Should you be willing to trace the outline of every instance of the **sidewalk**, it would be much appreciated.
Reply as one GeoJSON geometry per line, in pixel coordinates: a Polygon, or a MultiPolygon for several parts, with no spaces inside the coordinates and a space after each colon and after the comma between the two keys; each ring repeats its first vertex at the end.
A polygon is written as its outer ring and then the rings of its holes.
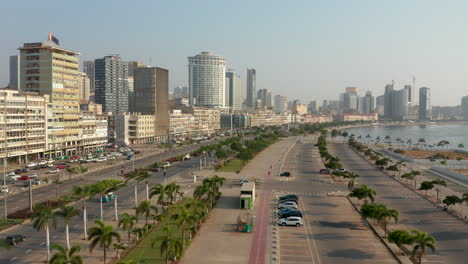
{"type": "Polygon", "coordinates": [[[225,264],[256,263],[263,264],[262,260],[269,259],[270,250],[267,246],[269,239],[268,233],[264,229],[268,227],[270,213],[268,205],[270,192],[267,190],[263,190],[264,181],[267,180],[269,170],[276,172],[279,168],[282,159],[279,159],[288,148],[293,141],[292,139],[287,139],[277,142],[260,153],[242,169],[239,174],[228,172],[214,172],[206,173],[206,177],[213,175],[217,175],[226,178],[226,183],[221,190],[223,194],[217,205],[212,211],[207,221],[206,221],[188,249],[181,263],[184,264],[203,264],[210,263],[225,264]],[[256,189],[255,209],[251,210],[239,209],[239,205],[240,179],[257,180],[256,189]],[[235,231],[237,218],[242,213],[250,212],[256,216],[252,233],[242,233],[235,231]],[[266,216],[266,219],[262,218],[262,214],[266,216]]]}

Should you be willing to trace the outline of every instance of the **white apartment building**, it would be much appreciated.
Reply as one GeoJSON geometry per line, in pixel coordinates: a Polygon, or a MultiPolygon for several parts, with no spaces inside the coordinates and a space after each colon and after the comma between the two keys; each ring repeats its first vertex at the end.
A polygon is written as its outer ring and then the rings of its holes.
{"type": "Polygon", "coordinates": [[[194,57],[188,57],[189,65],[189,93],[190,105],[204,107],[225,107],[226,100],[225,99],[225,85],[226,61],[225,59],[210,52],[202,52],[194,57]]]}

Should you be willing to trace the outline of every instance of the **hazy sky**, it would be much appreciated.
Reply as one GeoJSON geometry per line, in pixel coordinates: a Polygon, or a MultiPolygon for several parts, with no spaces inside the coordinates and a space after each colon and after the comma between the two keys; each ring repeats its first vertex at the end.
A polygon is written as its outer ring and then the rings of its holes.
{"type": "Polygon", "coordinates": [[[170,69],[170,88],[187,84],[187,58],[207,49],[225,57],[229,68],[236,69],[241,75],[244,90],[246,67],[257,68],[257,89],[266,88],[277,94],[287,95],[289,99],[299,98],[303,103],[315,99],[336,99],[346,86],[354,86],[373,91],[374,95],[382,95],[385,85],[394,79],[399,90],[406,83],[411,83],[411,76],[416,76],[416,87],[426,86],[431,88],[433,105],[459,105],[461,95],[468,95],[468,1],[409,0],[340,0],[311,0],[225,1],[221,0],[165,1],[103,1],[24,1],[2,0],[2,24],[0,28],[0,86],[5,86],[9,80],[9,56],[17,53],[17,48],[25,42],[45,41],[49,30],[61,40],[61,46],[81,53],[81,60],[88,60],[110,54],[120,54],[125,60],[140,60],[146,63],[170,69]]]}

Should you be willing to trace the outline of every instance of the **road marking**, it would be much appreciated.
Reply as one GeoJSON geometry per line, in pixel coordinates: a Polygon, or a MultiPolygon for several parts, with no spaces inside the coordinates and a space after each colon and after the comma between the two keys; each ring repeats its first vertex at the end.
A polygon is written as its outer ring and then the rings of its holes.
{"type": "Polygon", "coordinates": [[[80,224],[76,224],[75,226],[74,224],[74,227],[78,227],[79,225],[80,224]]]}
{"type": "Polygon", "coordinates": [[[10,259],[10,263],[11,262],[17,259],[17,257],[13,257],[15,258],[10,259]]]}
{"type": "MultiPolygon", "coordinates": [[[[315,253],[315,255],[319,264],[321,263],[320,258],[315,241],[315,239],[311,239],[315,253]]],[[[303,218],[304,225],[306,229],[306,231],[307,233],[312,235],[312,237],[314,236],[313,232],[310,230],[307,224],[308,223],[304,213],[303,218]]],[[[314,255],[310,247],[310,241],[309,236],[306,236],[309,249],[312,259],[313,263],[315,263],[314,259],[314,255]]],[[[304,208],[305,209],[303,205],[304,203],[304,199],[301,198],[300,208],[301,207],[305,212],[304,208]]]]}
{"type": "Polygon", "coordinates": [[[30,250],[25,251],[26,254],[32,251],[32,249],[28,249],[30,250]]]}
{"type": "Polygon", "coordinates": [[[43,242],[39,245],[41,246],[45,244],[45,242],[43,242]]]}

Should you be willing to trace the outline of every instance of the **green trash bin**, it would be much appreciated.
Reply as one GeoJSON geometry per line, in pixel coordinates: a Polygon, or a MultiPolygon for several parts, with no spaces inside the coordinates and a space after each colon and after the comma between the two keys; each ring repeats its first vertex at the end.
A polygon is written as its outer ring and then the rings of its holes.
{"type": "Polygon", "coordinates": [[[251,225],[250,224],[246,224],[245,227],[245,232],[250,233],[251,231],[251,225]]]}

